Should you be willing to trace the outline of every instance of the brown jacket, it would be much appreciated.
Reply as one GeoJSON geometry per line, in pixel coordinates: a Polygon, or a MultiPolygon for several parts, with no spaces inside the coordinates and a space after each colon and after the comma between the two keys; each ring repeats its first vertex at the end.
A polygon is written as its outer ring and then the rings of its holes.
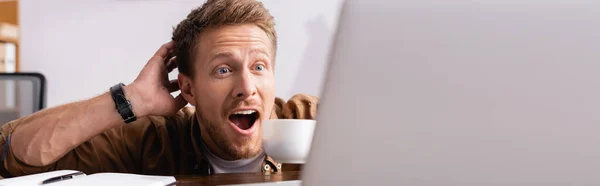
{"type": "MultiPolygon", "coordinates": [[[[198,148],[200,132],[198,123],[195,118],[195,109],[191,107],[185,107],[172,116],[166,117],[148,117],[140,118],[135,122],[108,130],[92,138],[79,146],[54,163],[41,167],[27,165],[15,157],[10,147],[10,136],[23,119],[19,119],[5,124],[0,128],[0,174],[4,178],[57,170],[77,170],[89,174],[101,172],[114,172],[156,175],[211,175],[211,167],[198,148]]],[[[316,112],[316,106],[318,99],[307,95],[300,94],[295,96],[287,102],[277,97],[272,119],[279,118],[314,119],[316,112]]],[[[262,172],[273,172],[282,171],[281,165],[267,156],[263,163],[262,172]]]]}

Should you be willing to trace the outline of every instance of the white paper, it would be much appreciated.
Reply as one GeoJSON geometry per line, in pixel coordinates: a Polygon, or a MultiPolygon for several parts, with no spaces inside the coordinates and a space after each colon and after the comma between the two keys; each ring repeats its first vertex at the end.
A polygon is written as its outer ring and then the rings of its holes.
{"type": "Polygon", "coordinates": [[[164,186],[177,182],[173,176],[158,176],[138,175],[134,174],[112,173],[98,173],[79,178],[47,184],[45,185],[52,186],[108,186],[164,186]]]}
{"type": "Polygon", "coordinates": [[[89,175],[82,174],[69,179],[58,181],[52,183],[42,184],[42,182],[49,179],[80,172],[79,171],[65,170],[58,171],[55,171],[18,177],[5,179],[0,180],[0,186],[54,186],[128,186],[165,186],[173,184],[177,181],[173,176],[155,176],[119,173],[100,173],[89,175]]]}
{"type": "Polygon", "coordinates": [[[80,171],[66,170],[58,170],[60,171],[55,171],[29,175],[11,178],[5,179],[0,180],[0,186],[23,186],[42,185],[42,182],[45,180],[56,177],[70,174],[77,173],[80,171]]]}

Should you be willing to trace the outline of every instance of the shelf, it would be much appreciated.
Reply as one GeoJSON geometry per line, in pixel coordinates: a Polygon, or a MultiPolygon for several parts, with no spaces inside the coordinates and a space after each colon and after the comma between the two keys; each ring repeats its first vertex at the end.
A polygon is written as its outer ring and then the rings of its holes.
{"type": "Polygon", "coordinates": [[[17,45],[19,44],[19,43],[18,39],[5,37],[1,36],[0,37],[0,42],[6,42],[13,43],[17,45]]]}

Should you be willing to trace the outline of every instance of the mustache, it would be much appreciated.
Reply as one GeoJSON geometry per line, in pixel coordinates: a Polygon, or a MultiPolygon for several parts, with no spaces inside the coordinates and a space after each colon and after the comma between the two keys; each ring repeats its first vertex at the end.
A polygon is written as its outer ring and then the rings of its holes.
{"type": "MultiPolygon", "coordinates": [[[[239,100],[235,101],[230,105],[232,106],[226,107],[225,113],[227,113],[232,110],[242,107],[254,107],[262,109],[263,108],[263,104],[261,101],[254,99],[251,99],[247,100],[239,100]]],[[[262,110],[259,110],[257,111],[262,112],[262,110]]]]}

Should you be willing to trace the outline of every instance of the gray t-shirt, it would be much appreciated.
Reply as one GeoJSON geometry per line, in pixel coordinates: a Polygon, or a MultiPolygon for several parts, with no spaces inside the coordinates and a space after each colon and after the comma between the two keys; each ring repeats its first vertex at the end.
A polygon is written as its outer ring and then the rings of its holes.
{"type": "Polygon", "coordinates": [[[231,161],[225,160],[220,158],[215,155],[205,146],[203,142],[201,142],[200,145],[201,150],[206,158],[210,164],[212,168],[211,172],[216,173],[238,173],[257,172],[261,172],[262,168],[262,164],[266,155],[263,151],[255,157],[247,159],[243,159],[231,161]]]}

